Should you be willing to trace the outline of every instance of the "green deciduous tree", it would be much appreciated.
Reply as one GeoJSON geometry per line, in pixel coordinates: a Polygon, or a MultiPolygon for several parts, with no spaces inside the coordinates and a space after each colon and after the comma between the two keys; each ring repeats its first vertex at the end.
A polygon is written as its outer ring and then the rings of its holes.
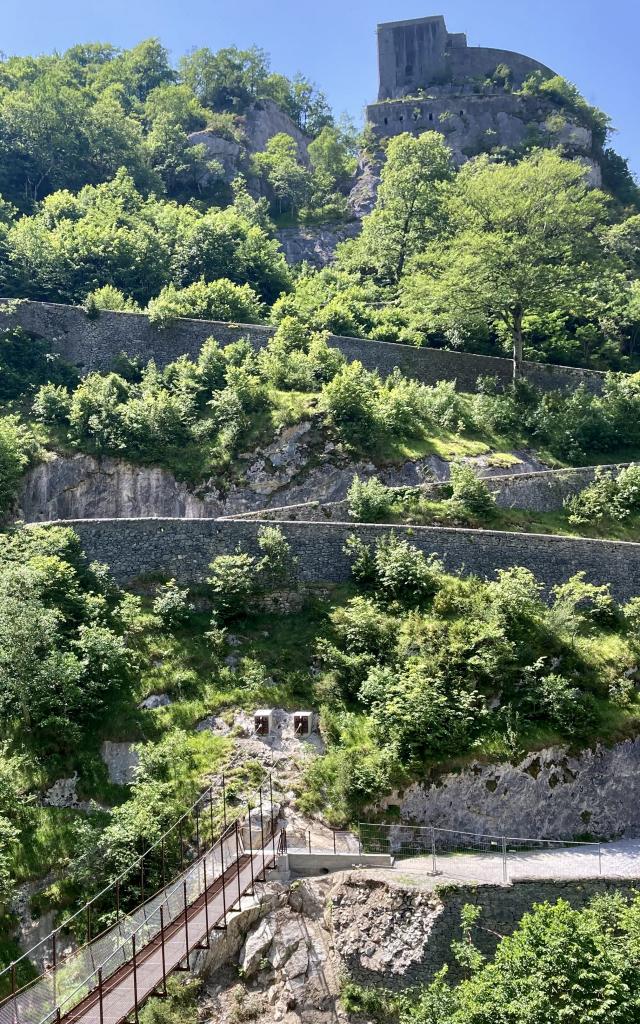
{"type": "Polygon", "coordinates": [[[365,272],[370,269],[381,282],[396,284],[402,275],[408,260],[424,251],[428,243],[441,234],[445,225],[444,184],[453,178],[454,168],[451,152],[442,135],[435,132],[428,132],[416,137],[406,133],[392,138],[388,144],[375,209],[364,221],[362,235],[349,248],[345,248],[342,263],[365,272]]]}
{"type": "Polygon", "coordinates": [[[527,318],[550,311],[587,319],[623,285],[616,264],[605,258],[600,232],[607,219],[606,196],[588,187],[586,170],[580,164],[562,159],[557,153],[539,151],[515,165],[493,164],[485,157],[464,165],[450,190],[447,208],[451,226],[449,237],[431,246],[418,274],[407,283],[410,304],[431,309],[449,328],[465,330],[486,322],[507,330],[513,344],[514,374],[521,375],[527,318]]]}

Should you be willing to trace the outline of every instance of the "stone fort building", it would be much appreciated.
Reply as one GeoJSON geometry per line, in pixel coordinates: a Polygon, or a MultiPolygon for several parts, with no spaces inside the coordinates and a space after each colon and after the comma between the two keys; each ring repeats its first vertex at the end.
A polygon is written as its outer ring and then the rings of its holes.
{"type": "Polygon", "coordinates": [[[468,47],[466,33],[449,33],[443,16],[437,15],[413,20],[385,23],[378,26],[378,46],[380,85],[378,99],[382,101],[416,94],[417,90],[449,83],[465,84],[476,79],[486,79],[502,64],[510,68],[514,85],[521,85],[525,78],[535,71],[541,71],[546,75],[552,75],[551,69],[531,58],[508,50],[480,47],[468,47]]]}
{"type": "Polygon", "coordinates": [[[367,119],[380,139],[408,132],[418,134],[432,129],[443,134],[451,148],[457,166],[482,152],[513,151],[534,145],[560,148],[565,156],[579,159],[590,168],[592,185],[601,184],[601,172],[591,131],[564,110],[559,116],[558,107],[550,98],[519,94],[520,85],[535,71],[549,77],[555,73],[539,61],[523,54],[496,48],[468,46],[465,33],[449,33],[443,16],[437,15],[413,20],[385,23],[378,26],[379,88],[378,101],[367,107],[367,119]]]}

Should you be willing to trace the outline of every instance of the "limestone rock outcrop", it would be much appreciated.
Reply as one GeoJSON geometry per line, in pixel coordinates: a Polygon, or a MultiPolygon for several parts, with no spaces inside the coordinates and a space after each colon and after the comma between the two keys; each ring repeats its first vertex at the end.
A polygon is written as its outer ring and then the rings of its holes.
{"type": "Polygon", "coordinates": [[[412,785],[402,796],[390,802],[399,804],[402,821],[499,835],[534,836],[563,839],[588,835],[600,838],[640,837],[640,738],[634,738],[608,748],[601,745],[574,755],[567,747],[554,747],[530,753],[516,764],[504,763],[490,765],[475,763],[459,772],[446,774],[427,782],[412,785]]]}

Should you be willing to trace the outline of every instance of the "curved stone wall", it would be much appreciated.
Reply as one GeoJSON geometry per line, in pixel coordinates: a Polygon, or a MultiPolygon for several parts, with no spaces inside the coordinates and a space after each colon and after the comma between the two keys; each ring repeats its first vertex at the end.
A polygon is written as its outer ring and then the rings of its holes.
{"type": "MultiPolygon", "coordinates": [[[[160,368],[184,354],[195,359],[206,339],[213,335],[223,346],[246,336],[257,350],[266,346],[275,329],[269,326],[241,325],[224,322],[182,319],[161,330],[153,326],[144,314],[102,311],[96,319],[89,319],[81,307],[21,300],[6,321],[49,341],[53,352],[84,372],[110,370],[116,357],[123,352],[144,362],[153,359],[160,368]]],[[[512,361],[503,358],[402,345],[348,337],[330,336],[330,344],[341,351],[348,360],[360,360],[367,369],[376,369],[385,377],[397,367],[414,378],[428,384],[444,379],[455,379],[460,390],[475,391],[478,376],[495,376],[507,384],[512,378],[512,361]]],[[[524,363],[524,370],[529,379],[544,390],[573,389],[583,383],[592,391],[601,391],[605,375],[597,371],[548,364],[524,363]]]]}
{"type": "MultiPolygon", "coordinates": [[[[640,544],[561,537],[557,536],[445,528],[286,521],[279,524],[299,562],[300,580],[315,583],[340,583],[350,579],[350,563],[343,549],[348,536],[354,532],[368,544],[393,531],[427,554],[434,553],[442,558],[448,570],[493,579],[497,570],[519,565],[528,568],[549,588],[582,571],[593,584],[611,584],[612,594],[622,602],[640,594],[640,544]]],[[[173,576],[183,583],[203,581],[213,556],[232,553],[238,545],[257,553],[257,535],[265,520],[157,519],[103,519],[62,521],[76,530],[89,559],[107,563],[118,581],[129,582],[145,576],[173,576]]]]}

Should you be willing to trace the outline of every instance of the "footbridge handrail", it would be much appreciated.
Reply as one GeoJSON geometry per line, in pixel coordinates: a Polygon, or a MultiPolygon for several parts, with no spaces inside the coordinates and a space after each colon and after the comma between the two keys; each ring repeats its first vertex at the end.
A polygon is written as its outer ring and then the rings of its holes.
{"type": "MultiPolygon", "coordinates": [[[[144,957],[149,946],[160,939],[162,946],[163,980],[178,965],[170,962],[165,971],[165,932],[184,928],[186,957],[190,952],[188,926],[195,906],[204,898],[204,921],[199,921],[196,931],[209,933],[209,904],[212,897],[221,899],[214,925],[221,919],[226,928],[227,914],[276,858],[277,813],[274,803],[273,784],[270,776],[254,795],[230,812],[224,785],[222,791],[223,829],[218,837],[215,832],[212,786],[207,789],[163,836],[68,920],[75,920],[83,913],[88,913],[101,897],[112,890],[116,896],[116,921],[81,946],[59,959],[56,955],[56,939],[66,928],[66,922],[3,971],[1,976],[11,973],[12,991],[0,1004],[0,1024],[49,1024],[62,1019],[98,991],[101,1004],[104,984],[132,963],[136,974],[136,957],[144,957]],[[117,883],[165,841],[167,836],[195,812],[195,858],[185,869],[182,839],[180,849],[183,866],[179,874],[131,911],[121,913],[117,883]],[[16,984],[16,964],[46,946],[51,945],[53,963],[20,989],[16,984]],[[209,834],[200,826],[202,806],[209,808],[209,834]]],[[[195,934],[196,941],[202,941],[203,934],[195,934]]],[[[164,848],[161,868],[165,871],[164,848]]]]}

